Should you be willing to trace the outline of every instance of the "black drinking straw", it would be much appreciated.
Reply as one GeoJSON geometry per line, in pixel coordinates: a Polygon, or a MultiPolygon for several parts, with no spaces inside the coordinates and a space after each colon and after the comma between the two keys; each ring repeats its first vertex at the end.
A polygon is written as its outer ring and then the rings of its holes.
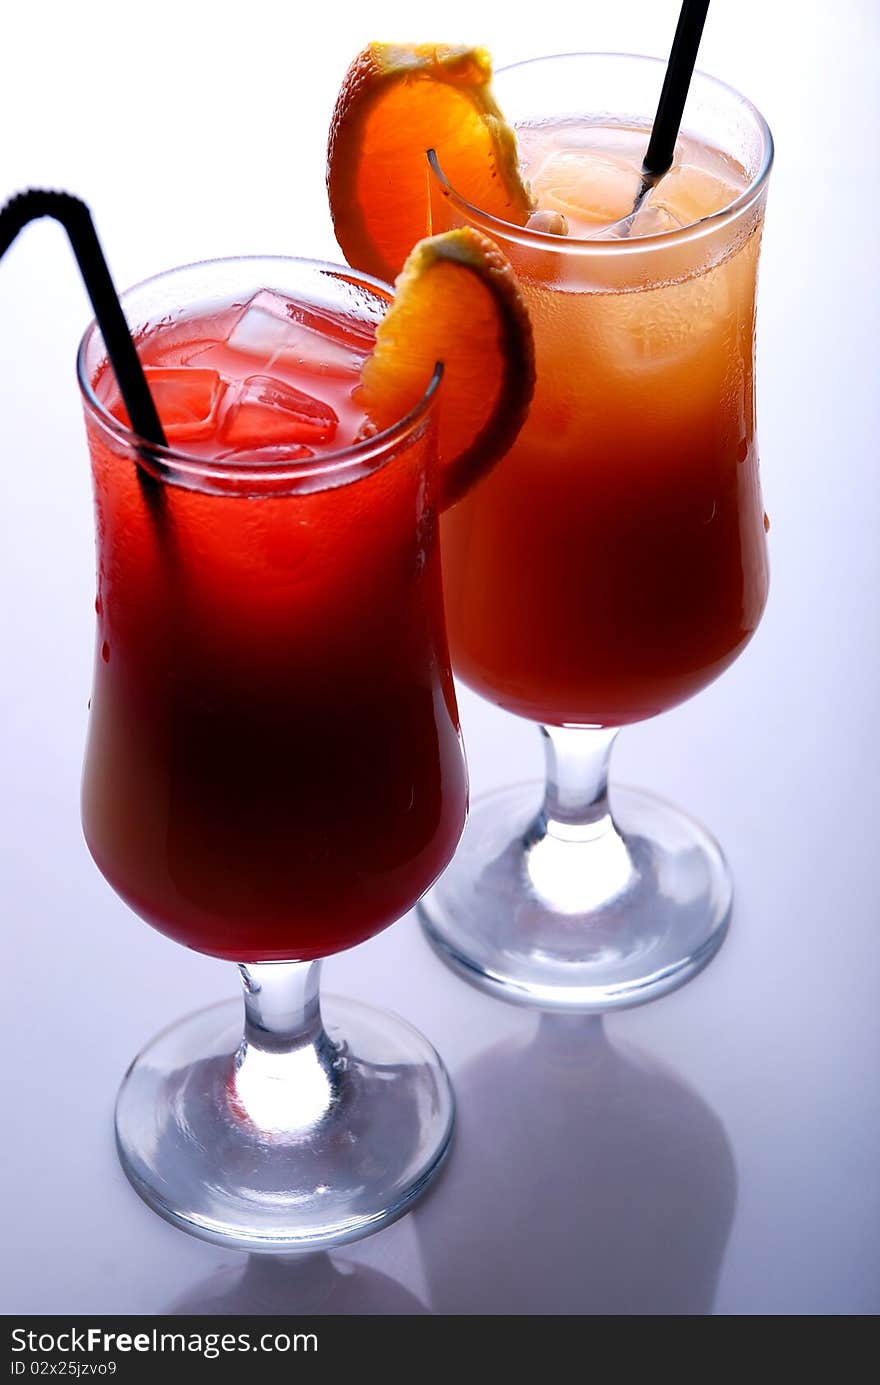
{"type": "Polygon", "coordinates": [[[644,198],[671,166],[684,108],[694,68],[710,0],[683,0],[648,146],[641,170],[641,182],[632,211],[626,219],[628,224],[638,210],[644,198]]]}
{"type": "Polygon", "coordinates": [[[104,257],[88,207],[78,198],[63,192],[32,189],[14,196],[0,210],[0,259],[23,228],[31,221],[48,216],[58,221],[67,233],[95,314],[133,431],[146,442],[161,446],[167,445],[163,429],[104,257]]]}

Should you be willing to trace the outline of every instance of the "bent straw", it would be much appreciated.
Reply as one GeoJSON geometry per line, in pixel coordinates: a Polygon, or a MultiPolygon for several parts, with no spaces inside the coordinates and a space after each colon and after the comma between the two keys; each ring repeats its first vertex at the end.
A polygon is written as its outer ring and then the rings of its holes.
{"type": "Polygon", "coordinates": [[[648,146],[641,170],[641,181],[632,210],[626,219],[627,230],[646,196],[670,168],[710,0],[683,0],[648,146]]]}
{"type": "Polygon", "coordinates": [[[87,206],[80,199],[63,192],[32,189],[14,196],[0,210],[0,259],[27,223],[48,216],[59,222],[67,233],[95,314],[133,431],[145,441],[162,447],[167,446],[164,432],[87,206]]]}

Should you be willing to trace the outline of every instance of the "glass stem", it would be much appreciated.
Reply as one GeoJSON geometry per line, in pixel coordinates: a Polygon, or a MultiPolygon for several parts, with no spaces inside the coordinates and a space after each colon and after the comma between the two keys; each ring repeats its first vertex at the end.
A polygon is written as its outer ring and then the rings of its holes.
{"type": "Polygon", "coordinates": [[[525,838],[525,867],[534,893],[564,915],[588,915],[611,899],[620,899],[635,878],[628,846],[613,821],[608,800],[608,775],[610,755],[618,729],[541,727],[547,764],[544,801],[525,838]]]}
{"type": "Polygon", "coordinates": [[[305,962],[241,964],[239,968],[244,986],[245,1023],[243,1040],[236,1054],[232,1084],[234,1104],[253,1123],[272,1131],[299,1131],[313,1127],[338,1101],[344,1061],[328,1037],[322,1022],[319,999],[320,961],[305,962]]]}
{"type": "Polygon", "coordinates": [[[539,816],[540,833],[565,841],[585,842],[594,840],[614,831],[608,800],[608,777],[610,756],[619,729],[541,726],[545,754],[546,770],[545,796],[539,816]]]}

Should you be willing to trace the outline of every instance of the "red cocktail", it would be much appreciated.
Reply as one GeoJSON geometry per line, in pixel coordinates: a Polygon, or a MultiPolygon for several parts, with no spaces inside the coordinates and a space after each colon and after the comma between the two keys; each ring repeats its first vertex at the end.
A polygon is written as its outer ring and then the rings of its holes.
{"type": "Polygon", "coordinates": [[[98,542],[97,653],[83,796],[85,833],[96,862],[121,897],[154,926],[192,948],[238,961],[245,984],[245,1031],[236,1002],[202,1011],[160,1034],[129,1069],[117,1104],[117,1139],[124,1170],[147,1202],[179,1227],[221,1243],[272,1251],[355,1239],[400,1215],[425,1186],[449,1147],[453,1103],[446,1073],[428,1042],[401,1020],[335,997],[318,1009],[318,959],[373,935],[407,910],[449,861],[463,825],[467,788],[443,622],[437,535],[435,377],[412,412],[379,433],[357,405],[358,375],[392,295],[383,285],[332,267],[287,260],[240,260],[193,266],[148,282],[122,300],[169,443],[159,449],[132,434],[96,327],[80,348],[80,374],[94,475],[98,542]]]}
{"type": "Polygon", "coordinates": [[[360,365],[373,340],[370,323],[264,291],[243,305],[210,306],[143,333],[138,347],[171,445],[188,453],[189,462],[168,461],[161,480],[150,483],[132,460],[131,439],[95,405],[124,418],[112,371],[92,371],[95,401],[87,409],[98,524],[97,654],[84,788],[84,829],[97,865],[128,904],[157,928],[197,950],[240,961],[308,960],[357,944],[404,913],[447,863],[464,823],[465,783],[443,625],[430,430],[423,421],[389,445],[355,444],[366,422],[354,399],[360,365]]]}

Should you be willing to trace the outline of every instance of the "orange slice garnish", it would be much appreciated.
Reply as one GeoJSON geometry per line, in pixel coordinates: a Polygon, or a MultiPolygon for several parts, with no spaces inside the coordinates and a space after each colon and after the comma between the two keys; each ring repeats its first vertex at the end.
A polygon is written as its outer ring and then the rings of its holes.
{"type": "Polygon", "coordinates": [[[493,242],[472,228],[461,228],[422,241],[412,250],[396,283],[395,300],[377,329],[375,348],[362,367],[360,401],[379,428],[387,427],[407,414],[424,395],[437,363],[442,363],[443,373],[436,402],[440,472],[440,502],[443,508],[455,502],[511,447],[525,420],[534,389],[535,371],[532,330],[518,284],[510,265],[493,242]]]}
{"type": "Polygon", "coordinates": [[[459,46],[370,44],[351,64],[337,99],[329,137],[327,179],[329,198],[337,239],[350,266],[392,282],[415,242],[430,232],[427,150],[434,149],[447,179],[460,195],[501,220],[524,225],[533,205],[519,172],[515,135],[497,107],[491,92],[491,61],[485,49],[459,46]]]}

